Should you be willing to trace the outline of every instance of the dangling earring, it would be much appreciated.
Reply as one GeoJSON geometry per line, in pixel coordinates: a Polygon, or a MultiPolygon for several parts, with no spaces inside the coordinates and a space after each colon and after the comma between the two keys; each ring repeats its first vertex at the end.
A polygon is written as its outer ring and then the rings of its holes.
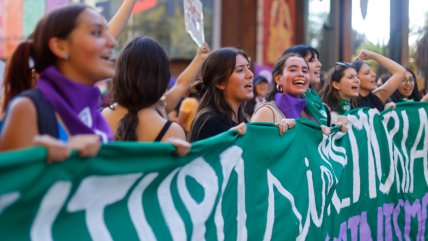
{"type": "Polygon", "coordinates": [[[29,59],[29,67],[31,71],[31,80],[32,86],[35,86],[35,83],[38,77],[38,76],[37,72],[35,68],[35,64],[33,59],[31,56],[29,59]]]}
{"type": "Polygon", "coordinates": [[[63,57],[63,59],[67,61],[69,58],[68,54],[66,52],[63,57]]]}
{"type": "Polygon", "coordinates": [[[283,91],[282,86],[278,84],[276,86],[277,93],[278,92],[282,93],[283,91]]]}
{"type": "Polygon", "coordinates": [[[36,81],[39,75],[38,76],[37,72],[35,68],[32,68],[31,71],[31,81],[34,87],[36,85],[36,81]]]}

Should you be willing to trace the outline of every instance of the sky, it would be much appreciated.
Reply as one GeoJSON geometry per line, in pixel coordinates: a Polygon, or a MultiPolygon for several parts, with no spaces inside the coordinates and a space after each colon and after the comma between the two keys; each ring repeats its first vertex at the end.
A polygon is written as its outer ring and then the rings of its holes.
{"type": "MultiPolygon", "coordinates": [[[[368,8],[366,17],[363,21],[360,9],[360,0],[352,0],[352,12],[353,10],[352,23],[353,29],[361,33],[365,34],[369,41],[375,43],[386,44],[389,39],[389,16],[390,0],[368,0],[368,8]]],[[[425,16],[428,11],[428,1],[424,0],[409,0],[409,28],[410,30],[419,28],[423,26],[425,21],[425,16]]],[[[417,39],[417,35],[410,33],[409,36],[409,45],[413,45],[417,39]]]]}

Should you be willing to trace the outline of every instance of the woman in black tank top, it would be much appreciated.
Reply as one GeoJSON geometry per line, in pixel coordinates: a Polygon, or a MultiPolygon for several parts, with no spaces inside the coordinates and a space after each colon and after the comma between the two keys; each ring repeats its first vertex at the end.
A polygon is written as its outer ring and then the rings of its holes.
{"type": "Polygon", "coordinates": [[[184,131],[177,123],[173,123],[167,120],[157,111],[162,97],[166,91],[170,79],[169,60],[164,50],[156,40],[150,37],[137,37],[124,47],[116,63],[116,74],[113,79],[112,84],[113,100],[116,102],[113,108],[105,108],[102,113],[112,129],[115,135],[115,140],[120,141],[127,141],[164,142],[171,138],[178,140],[180,146],[184,143],[188,150],[191,146],[184,140],[186,139],[184,131]]]}

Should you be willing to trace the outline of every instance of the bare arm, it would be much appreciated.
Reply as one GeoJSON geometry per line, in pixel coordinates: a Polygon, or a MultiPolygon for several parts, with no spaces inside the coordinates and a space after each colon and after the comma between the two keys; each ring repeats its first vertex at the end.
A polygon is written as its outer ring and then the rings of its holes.
{"type": "Polygon", "coordinates": [[[27,148],[33,146],[33,142],[34,138],[38,135],[37,118],[37,114],[36,109],[33,103],[30,99],[23,97],[14,100],[11,104],[10,109],[7,115],[0,138],[0,151],[7,151],[14,150],[22,148],[27,148]]]}
{"type": "Polygon", "coordinates": [[[29,98],[21,97],[12,102],[9,113],[7,115],[0,138],[0,151],[7,151],[36,146],[44,146],[48,151],[48,155],[47,159],[48,163],[66,159],[70,154],[70,149],[76,149],[80,153],[82,157],[95,156],[99,149],[99,137],[95,135],[78,135],[70,137],[70,143],[65,143],[56,138],[44,135],[39,135],[37,124],[37,112],[33,103],[29,98]]]}
{"type": "Polygon", "coordinates": [[[182,127],[176,123],[172,123],[170,127],[165,135],[162,139],[161,142],[165,142],[167,139],[171,138],[175,138],[183,140],[186,140],[186,136],[184,131],[182,127]]]}
{"type": "Polygon", "coordinates": [[[133,8],[137,0],[123,0],[123,1],[120,7],[116,13],[113,17],[108,23],[108,29],[110,33],[111,34],[115,37],[116,37],[121,33],[129,18],[131,14],[133,8]]]}
{"type": "Polygon", "coordinates": [[[185,93],[188,89],[190,85],[197,77],[201,69],[202,64],[209,54],[210,50],[207,44],[204,44],[200,49],[199,47],[195,56],[187,68],[181,73],[177,79],[175,84],[166,94],[166,111],[169,112],[174,109],[180,99],[185,93]]]}
{"type": "Polygon", "coordinates": [[[404,67],[392,60],[384,56],[374,52],[366,50],[362,50],[359,56],[359,60],[365,60],[372,59],[379,63],[385,68],[392,74],[390,78],[382,85],[373,91],[374,94],[381,99],[384,104],[388,99],[400,85],[401,82],[404,77],[406,71],[404,67]]]}

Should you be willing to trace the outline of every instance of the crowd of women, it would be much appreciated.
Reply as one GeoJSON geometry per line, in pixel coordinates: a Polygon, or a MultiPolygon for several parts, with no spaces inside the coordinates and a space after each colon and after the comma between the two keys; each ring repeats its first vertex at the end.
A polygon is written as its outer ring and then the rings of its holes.
{"type": "Polygon", "coordinates": [[[273,66],[271,89],[267,78],[253,75],[248,55],[241,49],[229,47],[211,51],[207,45],[200,47],[192,61],[179,77],[172,88],[167,89],[170,77],[169,59],[164,49],[155,39],[145,36],[134,38],[123,48],[115,62],[111,56],[117,43],[115,39],[127,21],[136,0],[126,0],[109,23],[95,10],[85,5],[69,5],[50,12],[40,20],[31,36],[20,44],[8,61],[4,79],[4,90],[2,106],[3,118],[0,139],[0,151],[7,151],[39,145],[47,147],[49,162],[66,159],[72,150],[77,150],[83,158],[96,155],[102,143],[113,141],[169,142],[175,146],[177,155],[185,155],[192,146],[188,143],[211,137],[228,130],[236,130],[239,135],[245,134],[247,122],[271,122],[277,124],[280,136],[294,126],[296,118],[305,118],[319,124],[323,134],[329,134],[331,126],[340,125],[343,132],[347,130],[346,112],[357,107],[367,107],[379,109],[393,108],[396,102],[427,100],[419,95],[414,73],[382,55],[362,49],[357,60],[351,63],[338,62],[329,70],[323,85],[319,88],[322,77],[318,51],[310,46],[297,45],[285,50],[273,66]],[[100,92],[94,83],[111,77],[113,104],[99,112],[99,102],[100,92]],[[374,60],[391,73],[378,87],[375,73],[365,60],[374,60]],[[186,94],[186,98],[177,110],[177,116],[168,115],[186,94]]]}

